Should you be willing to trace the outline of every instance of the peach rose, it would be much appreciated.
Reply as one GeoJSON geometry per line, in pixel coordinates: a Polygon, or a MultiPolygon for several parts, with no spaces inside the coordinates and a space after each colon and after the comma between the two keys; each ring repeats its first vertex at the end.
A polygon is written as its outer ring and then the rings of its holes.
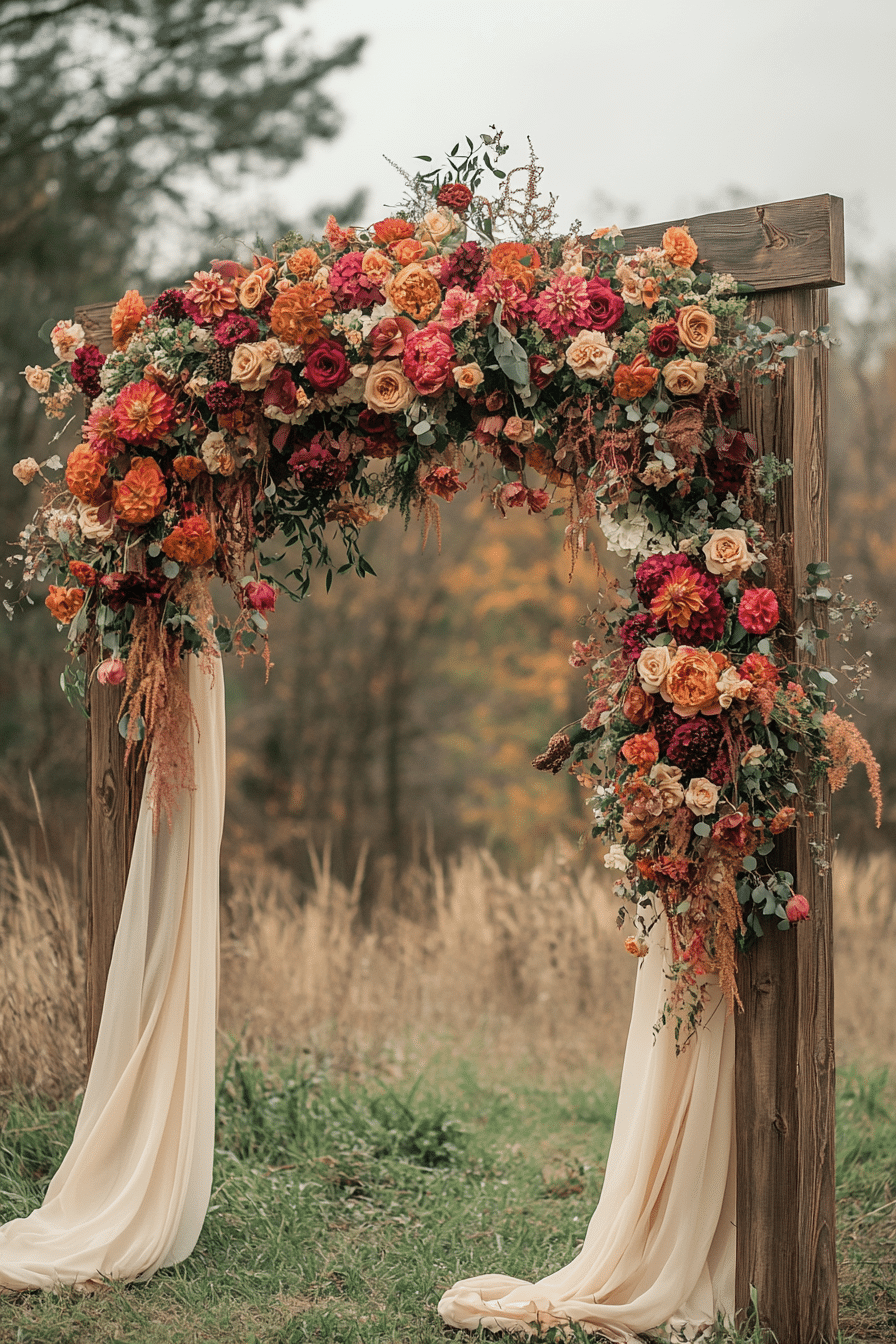
{"type": "Polygon", "coordinates": [[[85,333],[82,326],[69,320],[64,320],[57,323],[53,328],[50,334],[51,343],[58,359],[68,362],[73,360],[77,349],[84,343],[85,333]]]}
{"type": "Polygon", "coordinates": [[[28,485],[40,471],[40,464],[32,457],[28,457],[17,462],[12,469],[12,473],[16,479],[20,481],[23,485],[28,485]]]}
{"type": "Polygon", "coordinates": [[[405,375],[401,363],[397,361],[377,361],[371,368],[366,380],[364,391],[365,401],[371,410],[384,414],[393,415],[407,408],[416,395],[414,387],[405,375]]]}
{"type": "Polygon", "coordinates": [[[737,577],[752,564],[755,557],[750,550],[747,535],[742,529],[711,529],[712,534],[702,548],[707,570],[712,574],[726,578],[737,577]]]}
{"type": "Polygon", "coordinates": [[[683,268],[689,268],[698,257],[698,248],[686,227],[673,226],[665,231],[662,240],[662,248],[669,260],[676,266],[683,268]]]}
{"type": "Polygon", "coordinates": [[[680,807],[684,800],[684,788],[680,782],[682,772],[680,768],[662,763],[656,763],[650,772],[649,779],[660,795],[664,813],[669,816],[680,807]]]}
{"type": "Polygon", "coordinates": [[[677,316],[677,327],[680,340],[691,352],[700,353],[708,348],[715,334],[716,318],[700,306],[690,305],[680,309],[677,316]]]}
{"type": "Polygon", "coordinates": [[[671,667],[675,650],[675,645],[645,647],[637,660],[637,670],[642,688],[649,694],[656,694],[661,690],[671,667]]]}
{"type": "Polygon", "coordinates": [[[511,416],[505,422],[503,429],[505,437],[516,443],[527,445],[534,441],[534,422],[530,420],[524,420],[517,416],[511,416]]]}
{"type": "Polygon", "coordinates": [[[432,210],[425,214],[421,223],[417,226],[416,236],[425,243],[432,243],[438,248],[447,237],[459,227],[460,222],[456,215],[449,209],[443,207],[432,210]]]}
{"type": "Polygon", "coordinates": [[[719,788],[706,777],[697,777],[692,778],[684,797],[685,806],[695,815],[700,816],[712,815],[717,809],[719,797],[719,788]]]}
{"type": "Polygon", "coordinates": [[[723,654],[682,646],[673,659],[664,683],[660,689],[664,700],[672,703],[674,711],[681,717],[692,717],[699,713],[714,715],[720,713],[717,686],[718,681],[728,661],[723,654]]]}
{"type": "Polygon", "coordinates": [[[387,296],[395,311],[406,313],[416,321],[424,321],[435,311],[441,299],[441,288],[436,278],[417,261],[403,267],[386,285],[387,296]]]}
{"type": "Polygon", "coordinates": [[[717,682],[717,691],[721,707],[726,709],[730,707],[732,700],[745,701],[753,690],[752,682],[742,678],[735,666],[728,666],[722,672],[717,682]]]}
{"type": "Polygon", "coordinates": [[[242,306],[251,310],[257,307],[266,294],[268,285],[275,273],[274,267],[270,265],[265,265],[255,270],[240,284],[238,292],[239,300],[242,306]]]}
{"type": "Polygon", "coordinates": [[[233,353],[231,363],[231,380],[239,385],[243,391],[255,391],[263,389],[267,384],[280,354],[280,346],[275,340],[269,339],[263,342],[237,345],[233,353]]]}
{"type": "Polygon", "coordinates": [[[570,342],[565,354],[566,363],[579,379],[595,379],[604,375],[610,368],[616,357],[603,332],[583,330],[570,342]]]}
{"type": "Polygon", "coordinates": [[[426,253],[426,246],[420,241],[414,238],[400,239],[391,245],[390,250],[400,266],[404,267],[422,259],[426,253]]]}
{"type": "Polygon", "coordinates": [[[699,393],[705,385],[707,366],[706,362],[694,361],[683,358],[671,361],[663,368],[663,378],[666,386],[673,395],[684,396],[699,393]]]}
{"type": "Polygon", "coordinates": [[[394,273],[394,266],[387,256],[380,250],[375,248],[370,248],[363,254],[361,270],[377,283],[383,282],[394,273]]]}
{"type": "Polygon", "coordinates": [[[24,373],[27,385],[38,394],[45,394],[50,390],[51,378],[49,371],[44,369],[40,366],[26,366],[24,373]]]}
{"type": "Polygon", "coordinates": [[[456,366],[453,371],[453,376],[458,387],[464,390],[474,390],[484,381],[484,374],[477,362],[472,362],[461,366],[456,366]]]}

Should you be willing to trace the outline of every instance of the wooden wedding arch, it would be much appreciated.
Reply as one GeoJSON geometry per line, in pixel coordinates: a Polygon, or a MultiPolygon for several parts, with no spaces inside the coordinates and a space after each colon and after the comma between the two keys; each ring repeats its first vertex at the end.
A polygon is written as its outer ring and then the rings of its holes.
{"type": "MultiPolygon", "coordinates": [[[[737,1307],[744,1314],[755,1286],[762,1324],[774,1330],[781,1344],[834,1344],[837,1334],[837,1281],[835,1231],[833,974],[831,883],[811,859],[814,845],[828,852],[831,843],[827,790],[820,785],[810,826],[779,836],[775,865],[795,875],[795,888],[808,896],[813,918],[784,934],[769,932],[742,961],[738,980],[744,1007],[736,1022],[737,1208],[737,1307]]],[[[707,269],[732,274],[756,289],[755,316],[767,315],[788,332],[810,331],[828,322],[827,288],[845,283],[843,205],[839,197],[819,196],[704,215],[686,220],[707,269]]],[[[758,387],[749,376],[742,391],[742,420],[758,437],[762,452],[793,461],[793,475],[779,486],[779,503],[763,520],[771,533],[791,538],[786,584],[798,625],[806,563],[828,558],[826,461],[827,349],[817,344],[791,363],[783,385],[758,387]]],[[[88,901],[87,1012],[88,1052],[92,1059],[139,807],[143,779],[134,758],[126,765],[117,719],[121,691],[92,683],[87,760],[88,803],[88,901]]],[[[91,341],[111,350],[110,303],[79,308],[75,315],[91,341]]],[[[625,230],[627,244],[657,246],[666,228],[677,220],[625,230]]]]}

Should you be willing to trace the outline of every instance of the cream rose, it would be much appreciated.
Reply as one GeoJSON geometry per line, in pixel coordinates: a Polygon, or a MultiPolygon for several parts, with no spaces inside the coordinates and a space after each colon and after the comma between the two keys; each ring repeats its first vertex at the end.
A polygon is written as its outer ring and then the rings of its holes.
{"type": "Polygon", "coordinates": [[[716,324],[715,317],[700,306],[690,305],[680,309],[677,316],[677,327],[680,340],[691,352],[699,353],[707,349],[711,343],[715,334],[716,324]]]}
{"type": "Polygon", "coordinates": [[[415,231],[417,239],[425,243],[431,242],[438,248],[444,240],[459,227],[460,221],[454,213],[445,207],[440,207],[426,213],[415,231]]]}
{"type": "Polygon", "coordinates": [[[696,777],[691,779],[684,797],[685,806],[695,815],[700,816],[710,815],[716,811],[719,797],[719,788],[706,777],[696,777]]]}
{"type": "Polygon", "coordinates": [[[660,796],[665,814],[669,815],[677,810],[684,800],[684,789],[680,781],[682,772],[680,768],[662,763],[658,763],[651,769],[649,777],[660,796]]]}
{"type": "Polygon", "coordinates": [[[32,457],[28,457],[17,462],[12,469],[12,473],[16,479],[20,481],[23,485],[28,485],[40,471],[40,464],[32,457]]]}
{"type": "Polygon", "coordinates": [[[666,386],[673,395],[683,396],[699,393],[705,385],[707,366],[706,362],[694,361],[683,358],[671,361],[663,368],[663,378],[666,386]]]}
{"type": "Polygon", "coordinates": [[[768,754],[766,749],[758,744],[754,744],[740,757],[740,765],[747,766],[753,765],[764,759],[768,754]]]}
{"type": "Polygon", "coordinates": [[[74,359],[75,351],[85,342],[85,332],[81,324],[66,320],[57,323],[53,328],[50,334],[51,343],[58,359],[70,362],[74,359]]]}
{"type": "Polygon", "coordinates": [[[610,368],[616,357],[603,332],[583,330],[573,339],[567,348],[565,355],[565,361],[579,379],[595,379],[604,375],[610,368]]]}
{"type": "Polygon", "coordinates": [[[114,523],[111,516],[104,522],[99,518],[99,506],[90,506],[81,504],[79,508],[78,526],[82,534],[86,539],[96,542],[102,542],[111,538],[114,532],[114,523]]]}
{"type": "Polygon", "coordinates": [[[751,681],[742,678],[734,666],[728,666],[722,672],[716,684],[719,702],[722,708],[729,708],[733,699],[746,700],[753,689],[751,681]]]}
{"type": "Polygon", "coordinates": [[[51,378],[49,371],[44,369],[40,366],[26,366],[24,374],[27,385],[34,391],[40,394],[45,394],[50,390],[51,378]]]}
{"type": "Polygon", "coordinates": [[[263,389],[267,384],[279,357],[280,349],[277,340],[269,339],[263,342],[237,345],[231,358],[231,380],[239,385],[243,391],[255,391],[263,389]]]}
{"type": "Polygon", "coordinates": [[[214,431],[206,437],[201,446],[200,453],[210,475],[220,474],[226,476],[233,474],[237,467],[236,459],[223,434],[218,431],[214,431]]]}
{"type": "Polygon", "coordinates": [[[484,374],[477,362],[472,362],[461,366],[456,366],[453,371],[453,376],[458,387],[465,390],[474,390],[484,381],[484,374]]]}
{"type": "Polygon", "coordinates": [[[737,577],[752,564],[755,557],[750,550],[746,533],[740,529],[712,529],[712,534],[702,548],[707,570],[711,573],[726,578],[737,577]]]}
{"type": "Polygon", "coordinates": [[[377,361],[373,365],[367,377],[363,395],[371,410],[390,415],[406,409],[417,393],[404,374],[401,363],[397,361],[377,361]]]}
{"type": "Polygon", "coordinates": [[[650,694],[655,694],[659,692],[668,674],[675,650],[673,645],[644,648],[637,661],[637,671],[643,689],[650,694]]]}

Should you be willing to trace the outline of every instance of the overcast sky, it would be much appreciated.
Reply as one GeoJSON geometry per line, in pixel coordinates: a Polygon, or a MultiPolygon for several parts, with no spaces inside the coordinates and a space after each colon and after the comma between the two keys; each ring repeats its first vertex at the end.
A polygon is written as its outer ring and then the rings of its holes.
{"type": "Polygon", "coordinates": [[[339,38],[365,33],[370,37],[360,66],[330,78],[328,88],[344,114],[344,131],[334,143],[317,145],[286,179],[257,189],[297,221],[320,200],[346,200],[359,185],[369,190],[365,221],[370,223],[400,199],[402,183],[381,155],[411,166],[415,154],[439,156],[465,134],[474,136],[495,122],[512,148],[503,166],[524,161],[528,134],[546,171],[543,181],[557,196],[561,230],[577,217],[585,227],[659,220],[730,205],[729,188],[740,187],[756,204],[831,191],[846,200],[847,248],[875,258],[896,249],[896,2],[889,0],[642,0],[456,0],[438,5],[421,0],[312,0],[301,19],[318,51],[329,49],[339,38]]]}

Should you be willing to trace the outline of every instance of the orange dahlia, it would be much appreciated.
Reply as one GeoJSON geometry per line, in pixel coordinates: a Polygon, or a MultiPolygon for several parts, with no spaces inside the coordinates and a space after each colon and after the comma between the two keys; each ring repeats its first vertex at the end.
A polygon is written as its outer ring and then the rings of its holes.
{"type": "Polygon", "coordinates": [[[205,319],[219,318],[238,307],[238,299],[235,289],[217,272],[197,271],[186,292],[187,297],[196,304],[205,319]]]}
{"type": "Polygon", "coordinates": [[[541,265],[541,259],[537,250],[529,244],[512,241],[498,244],[491,251],[489,257],[490,264],[528,292],[535,285],[536,273],[541,265]]]}
{"type": "Polygon", "coordinates": [[[106,461],[87,444],[81,444],[72,450],[66,464],[65,474],[68,487],[74,497],[81,502],[90,505],[97,504],[101,501],[104,491],[106,461]]]}
{"type": "Polygon", "coordinates": [[[196,567],[207,562],[213,555],[215,548],[215,541],[207,518],[202,513],[182,520],[161,543],[162,549],[169,558],[187,566],[196,567]]]}
{"type": "Polygon", "coordinates": [[[115,485],[113,491],[113,506],[118,521],[125,524],[136,526],[148,523],[162,511],[167,497],[167,492],[162,472],[153,458],[133,458],[131,468],[122,480],[115,485]]]}
{"type": "Polygon", "coordinates": [[[690,566],[678,566],[672,570],[651,602],[650,609],[655,620],[665,619],[670,629],[677,626],[683,629],[689,625],[694,615],[704,611],[706,607],[697,582],[697,576],[690,566]]]}
{"type": "Polygon", "coordinates": [[[138,290],[128,290],[113,308],[110,318],[114,346],[116,350],[124,350],[148,311],[147,307],[138,290]]]}
{"type": "Polygon", "coordinates": [[[145,378],[138,383],[126,386],[119,395],[115,405],[115,423],[119,437],[130,444],[148,446],[156,442],[170,431],[176,410],[173,399],[155,383],[145,378]]]}
{"type": "Polygon", "coordinates": [[[46,606],[57,621],[67,625],[78,613],[83,605],[86,595],[83,588],[70,588],[54,585],[49,585],[49,591],[45,601],[46,606]]]}
{"type": "Polygon", "coordinates": [[[275,298],[270,314],[270,326],[275,335],[289,344],[308,347],[327,336],[327,330],[322,321],[323,316],[333,308],[334,298],[328,289],[316,287],[307,281],[301,281],[275,298]]]}

